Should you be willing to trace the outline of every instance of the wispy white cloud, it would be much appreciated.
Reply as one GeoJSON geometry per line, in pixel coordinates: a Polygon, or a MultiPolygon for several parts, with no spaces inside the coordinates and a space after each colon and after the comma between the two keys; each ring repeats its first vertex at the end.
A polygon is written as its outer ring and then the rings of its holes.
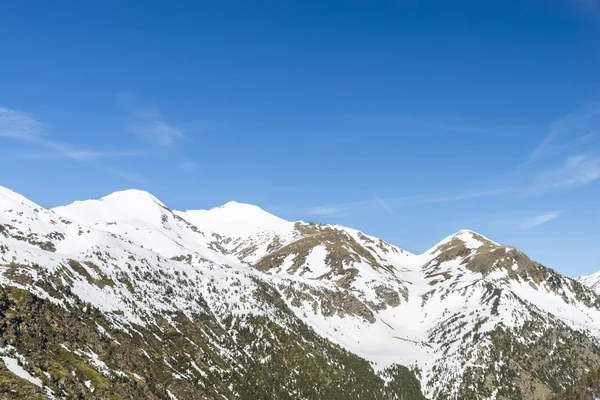
{"type": "Polygon", "coordinates": [[[196,167],[196,163],[193,161],[189,160],[185,160],[180,163],[180,167],[183,171],[187,172],[191,172],[195,171],[196,167]]]}
{"type": "MultiPolygon", "coordinates": [[[[392,214],[396,214],[395,204],[411,205],[429,203],[447,203],[463,201],[486,197],[509,196],[523,196],[540,195],[552,191],[589,184],[600,179],[600,103],[581,109],[555,121],[549,128],[548,132],[530,154],[527,160],[503,174],[491,177],[482,182],[467,184],[472,189],[436,195],[430,194],[418,194],[408,197],[386,199],[380,198],[364,201],[325,205],[293,210],[295,213],[311,215],[341,215],[356,211],[375,209],[382,209],[392,214]]],[[[417,126],[448,131],[481,134],[498,134],[499,132],[476,127],[424,121],[395,116],[387,116],[386,122],[417,126]]],[[[543,221],[543,217],[554,219],[559,215],[550,213],[540,217],[535,222],[543,221]]],[[[520,226],[517,220],[514,226],[520,226]]]]}
{"type": "Polygon", "coordinates": [[[21,111],[0,107],[0,138],[18,141],[33,146],[46,149],[49,152],[40,154],[29,154],[28,157],[35,158],[58,159],[68,159],[81,162],[92,162],[97,160],[121,157],[139,156],[141,152],[135,151],[92,150],[79,148],[71,144],[51,139],[47,133],[47,128],[31,114],[21,111]]]}
{"type": "Polygon", "coordinates": [[[519,229],[523,230],[527,230],[541,225],[551,221],[559,217],[561,213],[557,212],[551,212],[528,218],[522,221],[519,226],[519,229]]]}
{"type": "Polygon", "coordinates": [[[37,153],[28,154],[26,157],[36,159],[59,159],[64,158],[79,161],[93,161],[103,159],[138,156],[142,153],[135,151],[94,151],[77,149],[61,144],[57,146],[49,145],[46,147],[51,147],[58,151],[56,152],[35,154],[37,153]]]}
{"type": "Polygon", "coordinates": [[[555,121],[550,127],[549,131],[538,145],[535,147],[526,163],[529,164],[562,155],[566,152],[576,152],[589,147],[598,145],[600,138],[600,104],[592,104],[555,121]]]}
{"type": "Polygon", "coordinates": [[[159,111],[148,107],[144,107],[139,104],[137,96],[131,93],[123,92],[116,95],[116,104],[122,111],[126,112],[128,117],[127,128],[130,132],[145,140],[161,146],[173,146],[180,140],[186,138],[183,130],[172,125],[164,121],[159,111]]]}
{"type": "Polygon", "coordinates": [[[385,115],[381,116],[377,116],[377,119],[397,125],[404,125],[449,132],[491,135],[499,135],[501,132],[476,126],[465,124],[458,124],[442,121],[430,121],[412,118],[399,115],[385,115]]]}
{"type": "Polygon", "coordinates": [[[414,198],[408,197],[386,198],[376,198],[369,200],[332,204],[320,205],[311,207],[287,210],[282,210],[283,213],[306,215],[318,216],[345,215],[353,211],[376,210],[383,210],[392,215],[397,215],[391,204],[411,201],[414,198]]]}
{"type": "Polygon", "coordinates": [[[170,146],[175,144],[177,140],[184,137],[183,133],[179,130],[154,117],[136,121],[129,123],[129,130],[142,138],[153,141],[162,146],[170,146]]]}
{"type": "Polygon", "coordinates": [[[537,213],[517,211],[512,210],[504,213],[493,212],[484,217],[485,223],[488,224],[498,230],[506,232],[525,231],[547,223],[560,217],[563,213],[562,211],[540,212],[537,213]]]}
{"type": "Polygon", "coordinates": [[[79,161],[93,161],[91,160],[139,155],[139,152],[129,151],[97,151],[86,149],[80,149],[70,144],[50,139],[46,133],[46,127],[30,114],[17,110],[0,107],[0,137],[27,143],[51,150],[51,153],[41,154],[33,154],[29,157],[38,158],[53,158],[57,159],[61,158],[79,161]]]}
{"type": "Polygon", "coordinates": [[[600,0],[567,0],[572,4],[573,4],[582,11],[586,12],[586,16],[590,16],[587,13],[592,12],[596,12],[600,10],[600,0]]]}
{"type": "Polygon", "coordinates": [[[283,212],[305,215],[344,215],[356,211],[375,210],[379,209],[385,211],[391,215],[398,215],[398,211],[393,206],[404,205],[402,206],[432,203],[449,203],[468,200],[483,197],[489,197],[518,191],[517,187],[507,187],[505,188],[494,189],[479,191],[468,191],[461,193],[455,193],[447,195],[431,195],[409,196],[390,198],[386,198],[376,197],[372,200],[356,201],[344,203],[320,205],[311,207],[288,210],[283,212]]]}
{"type": "Polygon", "coordinates": [[[600,178],[600,102],[582,108],[563,117],[551,124],[548,131],[539,143],[531,152],[528,158],[522,163],[496,179],[497,184],[511,182],[512,191],[516,196],[526,196],[548,194],[554,191],[567,189],[592,183],[600,178]]]}
{"type": "Polygon", "coordinates": [[[543,139],[532,152],[528,160],[518,168],[517,174],[532,174],[531,183],[527,189],[526,193],[533,194],[589,184],[600,179],[600,104],[596,103],[576,111],[554,122],[543,139]]]}
{"type": "Polygon", "coordinates": [[[600,179],[600,155],[581,155],[568,157],[561,166],[543,172],[538,176],[534,190],[542,190],[584,185],[600,179]]]}
{"type": "Polygon", "coordinates": [[[518,187],[507,187],[502,188],[478,191],[468,191],[461,193],[455,193],[447,195],[432,195],[410,196],[391,198],[381,198],[377,197],[371,200],[316,206],[302,209],[296,209],[292,211],[300,214],[315,215],[338,215],[347,213],[353,211],[380,209],[385,211],[392,215],[398,215],[392,204],[410,205],[432,203],[449,203],[468,200],[483,197],[489,197],[518,191],[518,187]]]}
{"type": "Polygon", "coordinates": [[[377,197],[376,196],[375,200],[380,207],[391,215],[397,215],[397,214],[394,209],[390,206],[387,200],[377,197]]]}
{"type": "Polygon", "coordinates": [[[0,107],[0,137],[8,138],[23,141],[36,141],[41,139],[44,130],[42,124],[39,122],[32,116],[22,111],[9,109],[4,107],[0,107]]]}
{"type": "Polygon", "coordinates": [[[140,183],[147,182],[146,178],[130,171],[124,170],[119,168],[111,167],[107,167],[102,169],[107,172],[124,180],[134,183],[140,183]]]}
{"type": "Polygon", "coordinates": [[[374,201],[358,201],[356,202],[352,202],[333,204],[321,205],[295,210],[294,211],[300,214],[311,215],[323,216],[328,215],[342,215],[347,213],[351,211],[361,210],[372,209],[377,207],[374,201]]]}
{"type": "Polygon", "coordinates": [[[498,188],[492,188],[484,190],[474,191],[467,191],[460,193],[454,193],[442,196],[421,197],[422,202],[435,203],[448,203],[453,202],[473,199],[483,197],[487,197],[510,193],[515,191],[518,189],[515,187],[502,187],[498,188]]]}
{"type": "Polygon", "coordinates": [[[338,206],[317,206],[305,209],[300,211],[301,213],[303,212],[307,215],[337,215],[342,214],[349,209],[344,205],[338,206]]]}

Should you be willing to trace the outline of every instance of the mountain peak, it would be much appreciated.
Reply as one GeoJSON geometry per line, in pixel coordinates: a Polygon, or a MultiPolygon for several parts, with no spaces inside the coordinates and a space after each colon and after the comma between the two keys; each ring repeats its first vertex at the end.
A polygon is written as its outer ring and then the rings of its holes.
{"type": "Polygon", "coordinates": [[[486,244],[489,244],[498,246],[499,244],[476,232],[467,229],[463,229],[447,237],[430,249],[427,253],[433,253],[450,246],[461,245],[471,250],[475,250],[486,244]]]}
{"type": "Polygon", "coordinates": [[[451,235],[454,236],[466,234],[471,235],[480,235],[480,234],[474,231],[467,229],[462,229],[451,235]]]}
{"type": "Polygon", "coordinates": [[[89,224],[93,224],[101,222],[136,219],[143,221],[148,221],[159,218],[168,209],[163,203],[150,193],[145,191],[134,189],[125,190],[114,192],[97,200],[92,200],[76,201],[69,205],[53,208],[52,211],[68,218],[89,224]]]}
{"type": "Polygon", "coordinates": [[[127,190],[117,191],[112,193],[101,198],[100,201],[111,202],[145,202],[150,201],[159,205],[162,207],[166,208],[165,204],[160,201],[160,200],[150,193],[146,191],[135,189],[125,189],[127,190]]]}
{"type": "Polygon", "coordinates": [[[595,290],[599,290],[600,288],[600,271],[588,275],[582,276],[580,276],[576,278],[575,279],[585,286],[587,286],[595,290]]]}
{"type": "Polygon", "coordinates": [[[269,213],[258,206],[252,204],[239,202],[231,200],[224,204],[223,205],[214,207],[209,210],[222,209],[234,210],[247,211],[251,211],[269,213]]]}
{"type": "Polygon", "coordinates": [[[183,212],[175,212],[200,228],[223,235],[233,237],[246,237],[254,235],[259,231],[270,231],[276,234],[283,234],[293,230],[293,223],[278,217],[270,213],[255,205],[233,201],[230,201],[220,206],[214,207],[208,210],[187,210],[183,212]]]}
{"type": "Polygon", "coordinates": [[[464,237],[462,238],[471,237],[480,238],[487,241],[491,240],[487,238],[481,234],[472,230],[466,229],[462,229],[450,236],[457,237],[464,237]]]}

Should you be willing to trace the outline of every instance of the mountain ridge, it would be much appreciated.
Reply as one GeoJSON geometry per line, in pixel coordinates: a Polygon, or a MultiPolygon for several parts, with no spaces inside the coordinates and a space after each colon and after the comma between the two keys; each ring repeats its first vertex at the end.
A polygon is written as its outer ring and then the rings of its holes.
{"type": "MultiPolygon", "coordinates": [[[[205,209],[171,210],[178,215],[189,217],[191,222],[199,217],[194,218],[192,214],[199,214],[200,218],[205,217],[205,214],[220,210],[227,210],[233,208],[238,208],[238,213],[250,210],[255,214],[260,214],[268,219],[277,220],[288,225],[297,223],[306,224],[303,220],[291,221],[286,220],[254,204],[230,200],[222,204],[205,209]]],[[[83,203],[101,201],[109,199],[121,197],[121,201],[129,200],[124,196],[129,195],[144,196],[152,200],[163,207],[168,208],[163,202],[148,191],[136,189],[126,189],[111,193],[96,200],[91,199],[87,200],[77,200],[69,204],[51,208],[50,210],[60,213],[61,210],[65,210],[83,203]]],[[[477,232],[466,228],[456,231],[421,253],[410,253],[415,255],[424,254],[429,252],[450,238],[470,233],[492,242],[492,240],[477,232]]],[[[353,229],[340,225],[330,225],[338,228],[353,229]]],[[[406,249],[402,251],[408,252],[406,249]]]]}
{"type": "MultiPolygon", "coordinates": [[[[12,191],[0,187],[0,284],[68,309],[85,303],[98,310],[102,325],[119,332],[141,331],[164,338],[165,328],[183,340],[178,330],[203,341],[189,324],[200,324],[204,333],[218,328],[234,335],[223,349],[211,352],[239,354],[235,338],[249,326],[268,334],[255,323],[271,323],[271,340],[284,341],[283,334],[312,339],[314,358],[320,350],[343,358],[335,345],[366,362],[361,366],[371,383],[371,395],[382,396],[384,376],[404,364],[415,373],[426,396],[432,399],[544,399],[563,390],[600,362],[599,330],[594,321],[600,319],[600,298],[594,291],[533,261],[514,247],[499,244],[473,231],[462,230],[450,235],[422,254],[413,254],[377,238],[344,226],[286,221],[254,206],[233,202],[208,210],[174,211],[147,192],[133,190],[46,210],[12,191]],[[541,356],[548,346],[565,350],[541,356]],[[200,314],[212,322],[212,328],[197,320],[200,314]],[[531,347],[532,358],[524,357],[524,346],[531,347]]],[[[185,399],[194,389],[175,380],[168,386],[185,399]]],[[[215,363],[211,369],[223,380],[227,369],[215,363]]],[[[254,337],[247,345],[260,348],[261,337],[254,337]]],[[[235,392],[220,388],[217,392],[235,399],[235,392]]],[[[256,361],[253,351],[240,371],[256,361]]],[[[410,382],[405,372],[392,378],[410,382]]],[[[58,391],[55,381],[45,381],[47,387],[58,391]]],[[[290,362],[290,352],[280,362],[290,362]]],[[[238,384],[236,391],[249,390],[238,384]]],[[[299,376],[311,376],[304,369],[299,376]]],[[[178,368],[177,377],[186,375],[178,368]]],[[[216,385],[215,379],[203,383],[216,385]]]]}

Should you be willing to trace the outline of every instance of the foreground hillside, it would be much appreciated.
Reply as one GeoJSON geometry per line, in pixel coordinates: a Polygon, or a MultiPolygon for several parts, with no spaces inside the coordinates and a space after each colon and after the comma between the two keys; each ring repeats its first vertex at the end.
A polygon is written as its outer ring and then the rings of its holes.
{"type": "Polygon", "coordinates": [[[222,324],[207,311],[190,317],[178,312],[157,316],[152,326],[131,325],[128,330],[109,327],[110,323],[98,310],[80,302],[68,292],[53,293],[75,302],[66,309],[15,287],[5,286],[0,293],[3,357],[5,364],[0,370],[0,391],[5,397],[18,399],[55,397],[128,399],[132,398],[147,399],[173,398],[184,399],[276,399],[319,398],[422,399],[418,381],[403,367],[392,368],[377,376],[367,362],[319,337],[309,328],[295,318],[268,288],[259,289],[256,295],[275,303],[276,316],[287,324],[285,328],[266,317],[229,318],[222,324]]]}
{"type": "MultiPolygon", "coordinates": [[[[2,201],[2,289],[0,293],[0,350],[4,363],[0,370],[0,393],[11,398],[145,398],[209,399],[238,398],[273,399],[359,398],[422,399],[418,382],[406,368],[397,366],[376,373],[368,362],[321,337],[294,315],[274,288],[237,264],[223,264],[224,257],[205,249],[188,261],[166,258],[124,237],[79,224],[42,209],[15,194],[5,192],[2,201]]],[[[201,234],[165,209],[172,218],[173,230],[188,230],[190,240],[201,234]]],[[[161,217],[167,231],[172,230],[161,217]]],[[[146,229],[141,235],[153,233],[146,229]]]]}
{"type": "Polygon", "coordinates": [[[48,211],[8,189],[0,188],[0,358],[0,391],[13,398],[78,397],[88,398],[259,399],[423,399],[422,391],[429,399],[545,399],[561,393],[600,363],[600,298],[594,291],[535,262],[515,248],[503,246],[473,232],[464,230],[448,237],[422,255],[416,255],[355,230],[339,226],[285,221],[251,205],[232,202],[212,210],[174,211],[148,193],[130,190],[48,211]]]}
{"type": "Polygon", "coordinates": [[[600,396],[600,368],[592,370],[570,387],[553,398],[555,400],[597,400],[600,396]]]}

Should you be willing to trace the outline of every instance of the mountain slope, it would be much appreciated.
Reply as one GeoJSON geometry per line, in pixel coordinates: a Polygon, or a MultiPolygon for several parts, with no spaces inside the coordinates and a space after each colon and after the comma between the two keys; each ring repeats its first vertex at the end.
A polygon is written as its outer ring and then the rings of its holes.
{"type": "MultiPolygon", "coordinates": [[[[72,379],[43,368],[54,360],[44,361],[44,346],[18,342],[18,336],[0,346],[16,373],[12,360],[26,359],[22,366],[34,379],[42,379],[42,391],[92,394],[91,387],[107,387],[97,383],[86,387],[85,366],[99,372],[98,358],[112,371],[120,371],[130,379],[149,378],[155,383],[147,392],[136,392],[131,383],[114,386],[119,396],[174,396],[178,398],[246,398],[243,393],[257,393],[255,398],[421,398],[419,385],[430,399],[543,399],[562,391],[600,363],[600,298],[594,291],[535,262],[515,248],[501,245],[471,231],[459,231],[418,256],[355,230],[341,226],[285,221],[254,206],[232,202],[210,210],[175,212],[148,193],[139,191],[118,192],[102,198],[47,210],[6,189],[0,189],[0,281],[6,293],[5,327],[28,317],[27,304],[45,304],[38,313],[48,321],[66,318],[62,313],[74,314],[101,339],[106,332],[120,344],[110,352],[107,348],[112,342],[87,345],[72,337],[45,345],[75,354],[75,363],[84,369],[72,379]],[[119,354],[128,354],[138,347],[149,354],[153,368],[140,370],[146,359],[131,355],[136,365],[123,364],[119,354]],[[417,374],[417,382],[402,364],[417,374]],[[245,381],[260,382],[260,390],[245,381]],[[71,382],[63,389],[58,382],[71,382]],[[23,306],[17,299],[28,298],[23,306]]],[[[122,374],[106,372],[105,379],[126,379],[122,374]]],[[[25,390],[34,390],[37,385],[30,383],[25,390]]],[[[0,376],[13,376],[3,369],[0,376]]],[[[14,388],[14,377],[6,385],[14,388]]],[[[89,344],[93,334],[85,333],[89,344]]]]}
{"type": "Polygon", "coordinates": [[[570,387],[553,398],[553,400],[597,400],[600,396],[600,368],[597,368],[590,371],[570,387]]]}
{"type": "Polygon", "coordinates": [[[592,289],[596,291],[600,291],[600,271],[597,272],[590,275],[577,277],[576,280],[580,282],[583,285],[592,289]]]}
{"type": "Polygon", "coordinates": [[[0,351],[4,362],[1,370],[0,391],[14,398],[68,397],[103,398],[262,398],[266,399],[327,398],[400,398],[421,399],[419,383],[409,371],[399,366],[377,373],[367,362],[320,337],[294,315],[271,285],[258,278],[260,274],[238,261],[206,246],[203,234],[148,195],[140,192],[119,193],[97,201],[77,203],[73,209],[46,210],[4,188],[0,194],[0,330],[1,334],[0,351]],[[84,221],[80,223],[66,216],[84,221]]]}

